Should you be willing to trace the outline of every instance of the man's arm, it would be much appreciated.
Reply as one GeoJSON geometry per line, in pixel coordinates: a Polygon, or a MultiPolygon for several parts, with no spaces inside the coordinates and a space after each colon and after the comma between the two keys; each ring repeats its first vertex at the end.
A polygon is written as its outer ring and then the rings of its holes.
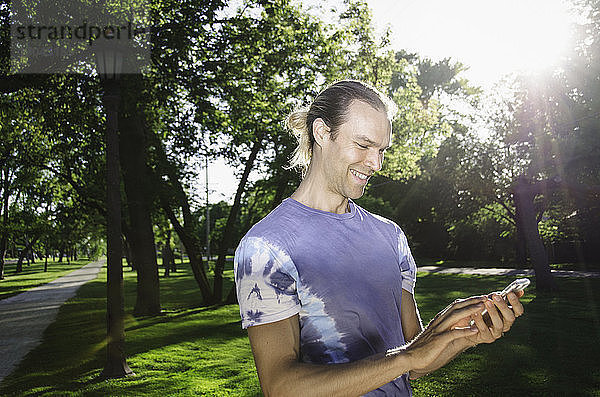
{"type": "MultiPolygon", "coordinates": [[[[524,311],[519,299],[525,293],[521,291],[516,294],[510,293],[507,298],[513,307],[509,307],[504,299],[496,300],[486,300],[485,305],[489,315],[488,324],[479,313],[474,313],[468,321],[461,320],[454,326],[467,327],[472,319],[480,332],[471,336],[454,340],[448,344],[447,348],[427,367],[410,371],[410,378],[415,379],[439,369],[465,350],[480,343],[490,343],[501,337],[503,333],[509,330],[517,317],[522,315],[524,311]]],[[[414,297],[411,293],[403,289],[402,293],[401,312],[402,326],[405,340],[412,341],[423,329],[422,324],[414,297]]]]}
{"type": "Polygon", "coordinates": [[[300,359],[300,335],[298,315],[277,322],[249,327],[248,333],[262,389],[266,396],[304,395],[319,396],[341,396],[362,395],[383,385],[415,368],[425,367],[437,357],[454,340],[475,334],[477,329],[454,329],[452,325],[476,312],[484,310],[480,298],[474,298],[455,305],[414,339],[409,348],[399,348],[391,352],[377,354],[351,363],[327,365],[302,363],[300,359]]]}

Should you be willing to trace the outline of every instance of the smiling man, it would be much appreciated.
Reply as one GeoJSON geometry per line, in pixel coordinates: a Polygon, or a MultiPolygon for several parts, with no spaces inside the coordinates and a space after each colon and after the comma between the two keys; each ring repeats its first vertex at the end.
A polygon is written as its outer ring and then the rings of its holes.
{"type": "Polygon", "coordinates": [[[337,396],[366,395],[411,396],[409,377],[416,378],[439,368],[467,348],[483,342],[492,342],[509,330],[516,317],[524,312],[518,299],[522,293],[508,295],[511,308],[505,300],[480,296],[452,302],[423,329],[413,294],[416,277],[416,267],[404,233],[394,222],[370,213],[351,201],[361,197],[371,175],[381,169],[386,148],[390,145],[392,117],[395,105],[377,90],[361,82],[348,80],[335,83],[319,94],[307,111],[298,111],[289,116],[288,124],[300,141],[291,165],[303,167],[304,178],[296,191],[249,231],[237,247],[234,265],[238,298],[243,328],[247,328],[261,386],[266,396],[337,396]],[[481,316],[486,308],[486,320],[481,316]]]}

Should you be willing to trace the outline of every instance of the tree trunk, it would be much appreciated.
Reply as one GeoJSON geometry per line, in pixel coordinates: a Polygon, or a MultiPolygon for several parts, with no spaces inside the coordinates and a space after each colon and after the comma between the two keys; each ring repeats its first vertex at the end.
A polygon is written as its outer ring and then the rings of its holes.
{"type": "Polygon", "coordinates": [[[174,255],[173,251],[171,247],[171,234],[172,232],[170,228],[167,232],[165,244],[164,242],[163,247],[161,254],[162,256],[162,262],[164,269],[164,277],[168,277],[170,273],[174,266],[174,255]]]}
{"type": "Polygon", "coordinates": [[[168,261],[167,263],[167,259],[168,253],[167,255],[166,249],[167,245],[165,244],[164,243],[162,250],[161,249],[162,263],[164,270],[163,277],[169,277],[170,273],[170,267],[168,261]]]}
{"type": "Polygon", "coordinates": [[[238,186],[232,207],[230,209],[226,224],[219,246],[218,256],[214,272],[214,287],[213,289],[215,298],[218,302],[222,299],[223,289],[223,273],[225,265],[227,251],[230,247],[234,229],[234,227],[241,204],[241,199],[245,189],[249,174],[252,169],[262,143],[259,137],[252,147],[251,152],[246,162],[243,174],[238,186]]]}
{"type": "Polygon", "coordinates": [[[528,250],[534,268],[536,279],[536,288],[539,290],[552,292],[557,290],[557,285],[551,273],[545,248],[539,234],[538,226],[534,204],[534,199],[536,195],[540,193],[541,188],[539,184],[532,184],[524,178],[519,178],[513,190],[513,197],[516,210],[520,217],[520,221],[528,250]]]}
{"type": "Polygon", "coordinates": [[[516,262],[520,268],[525,268],[527,264],[527,255],[526,240],[522,223],[522,216],[520,213],[520,207],[516,207],[515,212],[516,238],[515,244],[516,254],[516,262]]]}
{"type": "Polygon", "coordinates": [[[211,291],[207,276],[203,266],[202,251],[200,248],[201,244],[193,230],[185,220],[188,217],[184,215],[184,226],[181,225],[168,203],[163,202],[163,208],[165,212],[180,240],[185,247],[190,263],[191,268],[195,279],[200,289],[204,302],[208,304],[216,303],[211,291]]]}
{"type": "MultiPolygon", "coordinates": [[[[211,304],[215,302],[206,273],[203,263],[201,244],[197,236],[194,219],[190,207],[188,199],[178,178],[177,172],[170,163],[167,157],[161,142],[156,138],[155,146],[156,154],[159,158],[159,162],[167,176],[170,183],[165,182],[162,178],[163,174],[155,175],[155,184],[158,188],[162,208],[178,236],[186,251],[194,277],[200,289],[203,299],[206,304],[211,304]],[[180,222],[172,208],[171,204],[174,200],[181,209],[183,217],[183,226],[180,222]]],[[[182,253],[182,264],[183,262],[183,251],[182,253]]]]}
{"type": "Polygon", "coordinates": [[[180,250],[180,263],[183,264],[184,262],[184,252],[183,243],[180,242],[181,245],[180,250]]]}
{"type": "Polygon", "coordinates": [[[1,233],[3,234],[0,237],[0,280],[4,279],[5,260],[6,246],[7,242],[6,240],[5,233],[1,233]]]}
{"type": "Polygon", "coordinates": [[[128,243],[129,239],[128,235],[130,235],[128,231],[123,230],[123,234],[122,239],[123,245],[122,249],[128,265],[131,269],[133,271],[137,270],[136,269],[135,263],[134,263],[130,247],[130,244],[128,243]]]}
{"type": "Polygon", "coordinates": [[[177,266],[176,261],[175,252],[174,250],[170,251],[172,252],[173,258],[171,266],[171,272],[176,273],[177,271],[177,266]]]}
{"type": "Polygon", "coordinates": [[[107,227],[107,360],[100,378],[117,378],[134,374],[126,362],[124,324],[124,296],[123,285],[121,227],[121,205],[119,155],[119,141],[117,132],[119,95],[116,81],[105,81],[105,89],[104,104],[107,116],[106,153],[106,176],[107,194],[106,205],[107,227]]]}
{"type": "Polygon", "coordinates": [[[8,169],[4,168],[2,170],[2,227],[0,230],[0,280],[4,280],[5,256],[8,243],[8,216],[9,194],[9,185],[10,183],[8,169]]]}
{"type": "Polygon", "coordinates": [[[17,261],[15,270],[15,274],[22,273],[23,269],[23,262],[26,252],[27,251],[23,250],[19,252],[18,260],[17,261]]]}
{"type": "MultiPolygon", "coordinates": [[[[137,296],[133,314],[140,316],[151,316],[161,314],[160,301],[158,267],[157,263],[155,241],[150,210],[152,194],[149,188],[146,161],[146,141],[144,135],[143,120],[135,108],[137,101],[131,100],[126,102],[123,113],[128,116],[120,117],[120,156],[128,210],[132,253],[137,270],[137,296]]],[[[130,81],[131,85],[128,92],[136,92],[135,81],[130,81]]]]}
{"type": "Polygon", "coordinates": [[[235,283],[230,290],[225,300],[225,303],[228,304],[238,304],[236,289],[235,283]]]}
{"type": "Polygon", "coordinates": [[[31,254],[33,245],[36,243],[39,238],[39,235],[33,237],[30,241],[25,240],[26,244],[24,248],[19,254],[19,255],[16,268],[15,273],[21,273],[23,270],[23,262],[25,259],[29,260],[30,254],[31,254]]]}

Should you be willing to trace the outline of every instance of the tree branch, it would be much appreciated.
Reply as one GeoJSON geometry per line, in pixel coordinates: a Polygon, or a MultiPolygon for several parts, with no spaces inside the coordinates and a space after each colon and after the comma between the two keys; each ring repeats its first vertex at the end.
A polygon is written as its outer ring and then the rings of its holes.
{"type": "Polygon", "coordinates": [[[53,173],[57,176],[63,179],[70,184],[72,188],[76,191],[80,202],[85,206],[96,209],[100,215],[106,218],[107,213],[105,208],[99,203],[97,201],[87,197],[85,190],[81,185],[77,183],[71,175],[64,173],[49,166],[45,165],[40,165],[40,168],[45,169],[53,173]]]}
{"type": "Polygon", "coordinates": [[[516,226],[516,222],[512,219],[503,214],[496,211],[486,206],[485,206],[481,208],[484,209],[493,214],[499,216],[504,219],[508,221],[510,223],[516,226]]]}

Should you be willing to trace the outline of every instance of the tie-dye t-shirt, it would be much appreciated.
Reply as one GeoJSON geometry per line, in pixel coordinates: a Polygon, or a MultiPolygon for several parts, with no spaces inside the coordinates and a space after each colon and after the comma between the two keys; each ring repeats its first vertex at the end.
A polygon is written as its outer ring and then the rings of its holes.
{"type": "MultiPolygon", "coordinates": [[[[235,253],[234,270],[243,328],[278,321],[299,314],[301,360],[308,363],[330,364],[352,362],[405,344],[401,323],[401,299],[402,289],[413,292],[416,276],[416,267],[403,232],[394,222],[372,214],[350,201],[350,213],[337,214],[314,209],[288,198],[249,231],[240,243],[235,253]]],[[[406,374],[366,395],[406,396],[411,394],[406,374]]]]}

